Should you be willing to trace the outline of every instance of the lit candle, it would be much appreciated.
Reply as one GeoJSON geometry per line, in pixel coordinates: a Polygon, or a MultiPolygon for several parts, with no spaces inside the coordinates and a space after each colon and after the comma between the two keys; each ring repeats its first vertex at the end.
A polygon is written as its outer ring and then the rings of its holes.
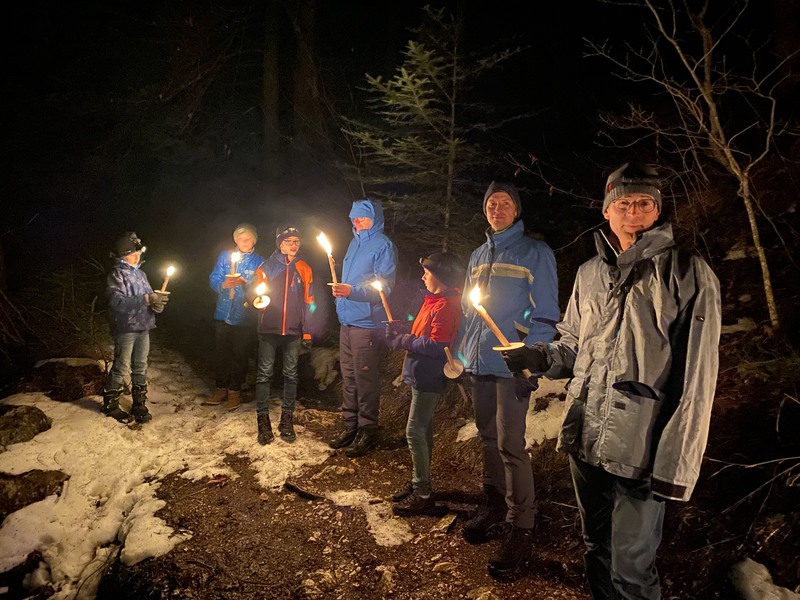
{"type": "Polygon", "coordinates": [[[371,285],[378,291],[389,321],[393,321],[393,319],[388,303],[387,299],[380,281],[374,281],[371,285]]]}
{"type": "Polygon", "coordinates": [[[322,231],[316,238],[327,254],[332,278],[332,282],[336,285],[337,281],[335,270],[335,262],[332,256],[332,247],[328,239],[322,231]]]}
{"type": "MultiPolygon", "coordinates": [[[[231,269],[230,273],[227,277],[237,278],[240,276],[236,271],[237,264],[241,259],[241,253],[237,251],[233,251],[231,255],[231,269]]],[[[231,287],[229,293],[229,298],[232,300],[235,294],[235,287],[231,287]]]]}
{"type": "Polygon", "coordinates": [[[267,307],[270,302],[270,297],[266,295],[267,288],[266,284],[263,282],[256,286],[255,290],[257,297],[253,302],[253,306],[258,309],[262,309],[267,307]]]}
{"type": "MultiPolygon", "coordinates": [[[[476,284],[470,293],[470,300],[476,310],[486,324],[495,335],[500,343],[500,347],[493,348],[498,351],[502,351],[505,349],[517,348],[524,344],[518,342],[512,345],[495,323],[481,303],[480,287],[476,284]]],[[[532,376],[531,370],[523,369],[523,375],[527,378],[532,376]]]]}
{"type": "Polygon", "coordinates": [[[169,281],[171,276],[173,275],[175,271],[175,267],[173,266],[169,266],[166,271],[166,276],[163,282],[162,286],[160,290],[162,292],[166,292],[167,285],[169,281]]]}

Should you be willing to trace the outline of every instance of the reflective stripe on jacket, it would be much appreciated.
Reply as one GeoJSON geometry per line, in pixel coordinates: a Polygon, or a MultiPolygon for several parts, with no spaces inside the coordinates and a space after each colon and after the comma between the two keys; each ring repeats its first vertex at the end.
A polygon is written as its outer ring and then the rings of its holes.
{"type": "Polygon", "coordinates": [[[285,335],[303,335],[303,339],[311,339],[311,331],[310,320],[314,306],[312,269],[307,263],[297,257],[287,265],[285,256],[278,249],[257,268],[255,285],[265,282],[268,287],[267,293],[271,300],[269,306],[258,314],[258,332],[285,335]]]}
{"type": "Polygon", "coordinates": [[[500,353],[492,349],[499,341],[474,308],[468,296],[476,284],[480,287],[483,307],[510,343],[524,340],[528,346],[536,342],[549,342],[555,336],[555,325],[560,318],[555,257],[547,244],[524,235],[524,223],[519,220],[507,229],[497,233],[487,230],[487,241],[475,250],[470,258],[462,301],[464,317],[461,321],[460,341],[458,345],[459,355],[467,371],[479,375],[493,375],[509,379],[511,375],[500,353]]]}
{"type": "Polygon", "coordinates": [[[554,364],[546,376],[556,378],[572,376],[567,392],[568,407],[557,448],[618,476],[637,479],[652,476],[653,491],[672,499],[688,501],[697,480],[706,443],[718,368],[718,349],[721,316],[719,282],[705,260],[675,246],[669,223],[644,232],[634,246],[617,256],[601,234],[595,234],[599,255],[580,266],[564,320],[557,326],[562,338],[548,346],[554,364]]]}
{"type": "Polygon", "coordinates": [[[147,331],[155,328],[155,315],[148,305],[145,296],[153,292],[146,274],[139,268],[131,265],[118,258],[107,278],[106,292],[109,309],[109,318],[112,334],[127,333],[147,331]]]}
{"type": "MultiPolygon", "coordinates": [[[[226,250],[221,252],[209,277],[209,285],[217,294],[217,298],[214,319],[225,322],[230,325],[255,325],[256,319],[255,311],[251,308],[246,306],[246,293],[245,286],[237,286],[233,288],[234,292],[233,298],[230,297],[230,289],[221,288],[225,278],[231,271],[231,254],[236,250],[226,250]]],[[[265,259],[253,250],[249,253],[243,253],[240,261],[236,267],[236,271],[250,284],[254,281],[256,270],[265,259]]]]}

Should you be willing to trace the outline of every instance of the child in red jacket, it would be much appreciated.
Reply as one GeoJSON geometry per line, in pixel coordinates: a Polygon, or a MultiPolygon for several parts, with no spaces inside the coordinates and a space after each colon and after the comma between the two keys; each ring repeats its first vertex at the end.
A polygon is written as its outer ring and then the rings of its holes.
{"type": "Polygon", "coordinates": [[[402,332],[402,322],[392,322],[387,325],[386,337],[392,350],[407,350],[402,375],[403,379],[412,389],[411,405],[406,430],[406,434],[413,465],[412,483],[393,497],[393,513],[402,516],[430,513],[434,506],[431,483],[431,457],[433,445],[433,414],[437,403],[446,386],[447,380],[442,371],[447,360],[444,349],[452,344],[458,330],[461,313],[460,297],[465,275],[464,267],[456,256],[442,252],[420,260],[424,270],[422,277],[428,292],[408,334],[402,332]]]}

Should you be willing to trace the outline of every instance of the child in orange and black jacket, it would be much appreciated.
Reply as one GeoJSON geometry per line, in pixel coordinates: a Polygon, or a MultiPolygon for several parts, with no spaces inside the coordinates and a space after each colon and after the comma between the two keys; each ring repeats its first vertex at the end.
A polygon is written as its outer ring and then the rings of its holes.
{"type": "Polygon", "coordinates": [[[402,373],[403,381],[412,387],[412,396],[406,434],[413,465],[412,481],[407,487],[393,496],[393,510],[395,514],[405,516],[430,513],[435,507],[432,497],[431,474],[431,459],[433,444],[433,413],[447,382],[443,369],[447,359],[444,349],[452,344],[457,333],[461,314],[460,289],[465,279],[465,270],[458,258],[450,253],[436,253],[420,261],[424,270],[422,278],[428,293],[412,325],[410,333],[403,333],[402,323],[394,321],[387,325],[386,336],[391,349],[407,351],[402,373]]]}
{"type": "Polygon", "coordinates": [[[295,406],[298,378],[297,366],[300,348],[311,348],[311,315],[314,309],[312,268],[297,256],[301,242],[300,232],[294,225],[277,228],[276,235],[276,251],[258,267],[253,287],[266,282],[271,303],[259,312],[257,329],[259,341],[256,387],[256,406],[259,443],[263,445],[272,442],[274,437],[271,427],[268,404],[276,352],[279,348],[283,348],[283,370],[284,384],[281,417],[278,429],[281,438],[291,443],[297,438],[293,426],[293,414],[295,406]]]}

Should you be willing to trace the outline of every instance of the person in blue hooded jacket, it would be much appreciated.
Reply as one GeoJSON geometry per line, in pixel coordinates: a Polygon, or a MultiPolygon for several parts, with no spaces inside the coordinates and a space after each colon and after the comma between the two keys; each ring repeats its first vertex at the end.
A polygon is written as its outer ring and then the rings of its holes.
{"type": "Polygon", "coordinates": [[[484,195],[484,210],[489,226],[486,232],[487,241],[473,252],[470,258],[462,300],[464,317],[461,321],[460,342],[457,346],[471,384],[476,425],[482,441],[484,501],[475,514],[463,527],[463,536],[471,543],[486,542],[489,528],[496,524],[505,522],[500,548],[489,560],[490,575],[503,576],[516,572],[532,555],[532,533],[535,515],[535,493],[531,463],[525,447],[526,416],[532,391],[537,386],[520,375],[513,377],[500,353],[492,348],[501,344],[473,305],[469,295],[476,285],[480,291],[481,303],[509,342],[523,341],[527,344],[551,341],[556,333],[555,325],[561,319],[558,304],[556,263],[552,250],[543,242],[526,236],[523,222],[519,218],[521,207],[519,192],[513,184],[493,181],[484,195]]]}
{"type": "Polygon", "coordinates": [[[353,239],[350,243],[343,262],[341,283],[331,285],[340,324],[340,366],[343,378],[342,431],[328,443],[334,449],[348,447],[344,454],[350,457],[362,456],[372,450],[379,442],[378,429],[379,401],[381,388],[380,365],[385,349],[383,338],[385,323],[388,319],[378,291],[371,284],[378,280],[381,284],[387,297],[395,283],[397,260],[396,246],[384,233],[384,218],[381,202],[368,198],[353,202],[349,217],[353,225],[353,239]]]}
{"type": "Polygon", "coordinates": [[[202,403],[206,405],[218,405],[227,399],[225,407],[230,411],[240,407],[242,386],[245,381],[249,354],[254,345],[257,316],[256,311],[247,305],[246,287],[253,283],[258,268],[265,259],[254,251],[258,237],[256,227],[248,223],[239,223],[232,234],[237,250],[224,250],[220,253],[213,269],[209,276],[209,285],[217,295],[214,317],[215,325],[215,361],[214,365],[215,391],[202,403]],[[231,276],[232,269],[238,277],[231,276]],[[238,261],[232,261],[238,253],[238,261]]]}

